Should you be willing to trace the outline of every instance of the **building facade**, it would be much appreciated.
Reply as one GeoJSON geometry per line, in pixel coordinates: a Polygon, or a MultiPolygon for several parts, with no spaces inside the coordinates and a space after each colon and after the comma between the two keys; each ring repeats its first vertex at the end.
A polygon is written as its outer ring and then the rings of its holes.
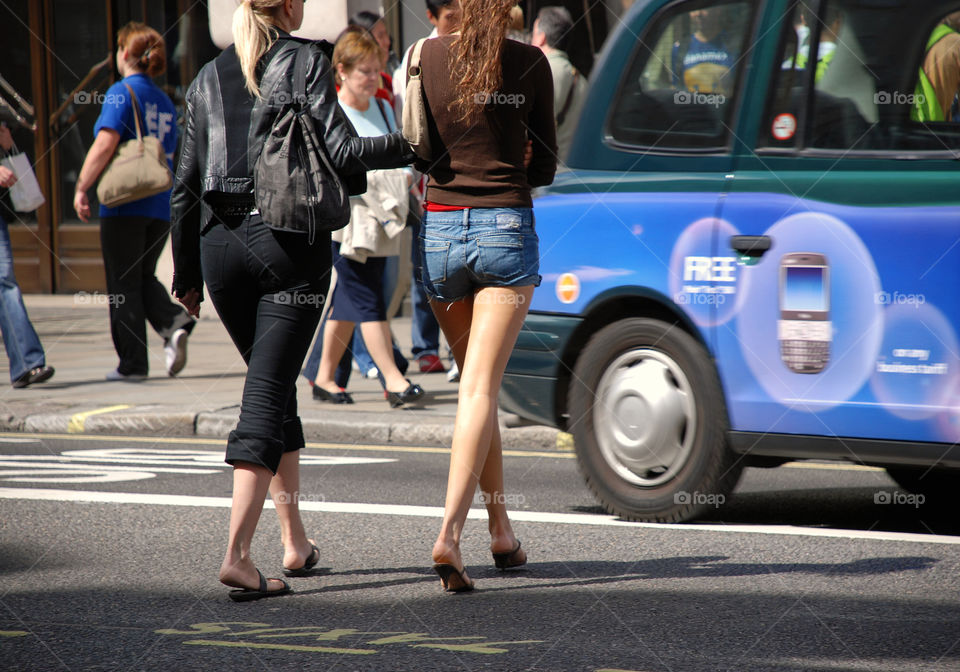
{"type": "MultiPolygon", "coordinates": [[[[17,277],[25,292],[60,293],[102,290],[105,286],[97,220],[84,224],[77,219],[72,205],[76,179],[87,151],[93,141],[92,129],[99,114],[102,95],[118,77],[113,63],[118,29],[131,20],[146,22],[165,36],[169,69],[157,81],[181,109],[184,92],[200,68],[230,41],[230,21],[237,0],[7,0],[0,4],[0,76],[10,87],[0,86],[0,113],[0,119],[10,126],[19,149],[30,157],[47,201],[36,213],[14,213],[5,197],[0,200],[0,212],[10,225],[17,277]],[[19,105],[17,95],[27,104],[19,105]]],[[[315,0],[306,4],[302,36],[332,39],[346,26],[347,17],[360,10],[382,12],[395,44],[405,47],[430,31],[423,0],[380,2],[376,0],[315,0]]],[[[529,28],[539,5],[566,4],[577,20],[574,62],[587,72],[605,36],[610,13],[620,13],[620,0],[608,5],[570,0],[521,2],[529,28]]]]}

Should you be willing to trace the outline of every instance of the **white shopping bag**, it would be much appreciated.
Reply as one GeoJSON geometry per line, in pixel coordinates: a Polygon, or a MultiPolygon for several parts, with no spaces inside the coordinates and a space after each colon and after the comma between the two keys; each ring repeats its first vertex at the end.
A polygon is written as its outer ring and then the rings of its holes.
{"type": "Polygon", "coordinates": [[[22,153],[13,153],[0,160],[0,164],[11,170],[17,176],[17,182],[9,189],[12,206],[15,210],[21,212],[32,212],[45,203],[45,198],[40,188],[34,171],[26,154],[22,153]]]}

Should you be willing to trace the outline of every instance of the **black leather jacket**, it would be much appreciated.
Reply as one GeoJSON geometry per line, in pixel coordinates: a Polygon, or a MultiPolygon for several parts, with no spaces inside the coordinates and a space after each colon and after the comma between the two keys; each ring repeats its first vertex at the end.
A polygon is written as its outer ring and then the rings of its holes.
{"type": "MultiPolygon", "coordinates": [[[[232,46],[202,68],[186,94],[186,123],[171,200],[172,246],[175,270],[173,284],[175,295],[182,296],[190,289],[202,290],[203,285],[200,261],[200,235],[214,223],[213,205],[253,200],[253,168],[264,141],[284,103],[292,100],[292,75],[297,47],[304,42],[281,32],[278,40],[261,61],[259,73],[263,73],[271,58],[280,59],[261,81],[261,100],[256,100],[246,91],[235,51],[232,46]]],[[[410,164],[416,157],[399,132],[377,137],[359,137],[339,105],[331,63],[318,42],[312,50],[307,72],[307,88],[311,113],[319,134],[323,135],[330,156],[352,196],[366,191],[366,171],[381,168],[394,168],[410,164]]]]}

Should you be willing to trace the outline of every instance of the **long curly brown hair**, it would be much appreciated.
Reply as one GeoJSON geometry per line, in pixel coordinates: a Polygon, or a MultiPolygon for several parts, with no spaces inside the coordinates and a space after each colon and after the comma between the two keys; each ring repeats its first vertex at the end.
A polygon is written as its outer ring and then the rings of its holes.
{"type": "Polygon", "coordinates": [[[474,122],[480,117],[489,98],[497,93],[502,83],[502,47],[510,21],[510,13],[517,0],[460,0],[461,11],[460,24],[460,34],[453,44],[454,74],[457,79],[455,97],[450,106],[451,111],[456,113],[461,121],[474,122]]]}

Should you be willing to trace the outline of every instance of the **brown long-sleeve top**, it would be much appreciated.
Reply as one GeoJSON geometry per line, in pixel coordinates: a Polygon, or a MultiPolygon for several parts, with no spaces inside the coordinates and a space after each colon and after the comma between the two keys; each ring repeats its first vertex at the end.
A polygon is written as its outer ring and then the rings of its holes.
{"type": "Polygon", "coordinates": [[[503,82],[499,91],[477,97],[477,104],[484,104],[485,111],[479,121],[464,123],[448,108],[455,95],[456,80],[452,75],[450,47],[456,36],[446,36],[426,41],[421,54],[422,77],[427,104],[431,147],[434,162],[430,169],[426,199],[437,204],[468,207],[532,207],[531,188],[552,183],[557,165],[556,131],[553,107],[553,83],[550,65],[540,49],[512,40],[505,40],[503,50],[503,82]],[[530,166],[524,169],[524,152],[528,138],[534,144],[530,166]]]}

